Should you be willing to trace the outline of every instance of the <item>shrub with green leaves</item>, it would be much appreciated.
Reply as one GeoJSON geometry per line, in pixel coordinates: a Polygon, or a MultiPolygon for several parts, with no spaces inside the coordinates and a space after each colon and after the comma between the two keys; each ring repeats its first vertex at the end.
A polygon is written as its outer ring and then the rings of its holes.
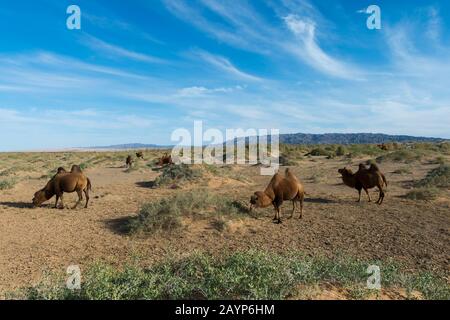
{"type": "Polygon", "coordinates": [[[186,164],[181,164],[179,165],[171,165],[164,167],[164,168],[160,176],[155,179],[154,184],[155,186],[159,186],[168,185],[174,183],[180,183],[188,181],[192,181],[199,178],[203,175],[201,170],[197,168],[193,168],[193,167],[186,164]]]}
{"type": "Polygon", "coordinates": [[[17,182],[16,179],[9,179],[5,180],[0,180],[0,190],[4,190],[11,189],[14,187],[17,182]]]}
{"type": "Polygon", "coordinates": [[[415,187],[429,187],[446,188],[450,188],[450,165],[446,164],[443,164],[438,167],[428,172],[425,178],[415,183],[415,187]]]}
{"type": "Polygon", "coordinates": [[[397,150],[378,157],[376,158],[376,162],[381,163],[387,161],[410,163],[411,163],[415,161],[419,161],[426,155],[426,151],[425,151],[418,149],[410,149],[412,150],[400,149],[402,150],[397,150]]]}
{"type": "Polygon", "coordinates": [[[72,291],[66,288],[62,277],[55,277],[53,281],[44,281],[37,285],[18,291],[16,297],[30,299],[82,299],[99,300],[122,299],[283,299],[300,296],[299,285],[316,285],[331,283],[348,289],[351,297],[362,298],[369,293],[366,287],[368,274],[366,272],[368,265],[378,265],[382,271],[381,284],[383,288],[405,288],[408,295],[413,291],[419,291],[425,299],[450,299],[450,288],[444,276],[427,272],[411,273],[402,271],[401,266],[393,262],[359,260],[346,257],[328,258],[316,256],[312,257],[296,253],[282,255],[254,250],[230,253],[216,257],[201,253],[195,253],[183,258],[170,258],[146,268],[136,265],[127,266],[119,269],[103,264],[98,263],[88,268],[83,274],[81,289],[72,291]]]}
{"type": "Polygon", "coordinates": [[[339,145],[336,150],[335,153],[336,156],[344,156],[346,153],[346,149],[341,145],[339,145]]]}
{"type": "Polygon", "coordinates": [[[436,188],[416,188],[411,191],[410,191],[404,196],[408,199],[413,200],[432,200],[436,199],[439,194],[439,190],[436,188]]]}
{"type": "Polygon", "coordinates": [[[239,202],[210,193],[206,190],[197,190],[193,191],[175,194],[171,197],[162,199],[159,201],[147,203],[143,205],[137,217],[130,220],[128,227],[130,233],[136,233],[140,232],[149,233],[154,233],[160,231],[170,231],[178,228],[182,226],[181,219],[184,215],[196,218],[209,217],[215,215],[235,215],[248,212],[248,208],[239,202]]]}

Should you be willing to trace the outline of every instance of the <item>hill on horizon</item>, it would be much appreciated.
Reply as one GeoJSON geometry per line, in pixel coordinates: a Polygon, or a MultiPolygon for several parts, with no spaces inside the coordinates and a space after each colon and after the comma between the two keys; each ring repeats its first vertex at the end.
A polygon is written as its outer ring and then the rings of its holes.
{"type": "MultiPolygon", "coordinates": [[[[292,134],[280,134],[280,143],[289,144],[369,144],[395,142],[405,143],[406,142],[440,142],[445,141],[447,139],[430,137],[420,137],[405,135],[390,135],[379,133],[331,133],[319,134],[297,133],[292,134]]],[[[135,143],[129,143],[127,144],[121,144],[106,146],[97,146],[85,148],[83,149],[149,149],[170,148],[174,145],[164,145],[135,143]]]]}

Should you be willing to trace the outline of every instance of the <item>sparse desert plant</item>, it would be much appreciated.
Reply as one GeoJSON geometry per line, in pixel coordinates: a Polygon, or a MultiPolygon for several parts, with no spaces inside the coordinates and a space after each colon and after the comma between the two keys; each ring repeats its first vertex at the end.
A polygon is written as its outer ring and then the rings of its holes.
{"type": "Polygon", "coordinates": [[[295,297],[302,293],[298,289],[300,285],[313,286],[329,283],[339,286],[348,292],[349,298],[365,298],[367,293],[366,287],[367,279],[366,266],[373,264],[380,266],[383,270],[382,285],[384,289],[395,288],[404,288],[409,292],[417,291],[426,299],[450,299],[450,289],[444,276],[428,272],[414,273],[406,272],[396,263],[389,261],[363,261],[346,257],[328,258],[320,256],[311,257],[296,253],[281,255],[263,251],[251,250],[223,254],[219,257],[197,252],[181,258],[171,257],[145,268],[136,264],[118,268],[101,263],[95,263],[84,272],[80,290],[69,290],[63,285],[62,276],[51,278],[34,286],[22,289],[15,293],[18,298],[35,299],[80,299],[85,300],[142,299],[283,299],[295,297]]]}
{"type": "Polygon", "coordinates": [[[297,165],[297,162],[292,159],[291,156],[285,154],[281,154],[279,157],[279,164],[282,166],[293,166],[297,165]]]}
{"type": "Polygon", "coordinates": [[[15,179],[8,179],[6,180],[0,180],[0,190],[4,190],[11,189],[14,187],[17,182],[17,180],[15,179]]]}
{"type": "Polygon", "coordinates": [[[211,226],[215,229],[220,232],[222,232],[226,230],[228,226],[228,220],[227,220],[222,216],[218,216],[211,221],[211,226]]]}
{"type": "Polygon", "coordinates": [[[314,172],[309,178],[310,181],[314,183],[322,183],[326,181],[326,177],[325,173],[321,171],[316,171],[318,172],[314,172]]]}
{"type": "Polygon", "coordinates": [[[321,147],[320,147],[312,149],[309,153],[309,155],[314,156],[329,156],[331,155],[330,151],[328,151],[321,147]]]}
{"type": "Polygon", "coordinates": [[[407,163],[411,163],[415,161],[419,161],[424,157],[426,153],[421,150],[398,150],[391,152],[376,158],[376,162],[381,163],[387,161],[402,162],[407,163]]]}
{"type": "Polygon", "coordinates": [[[202,172],[199,168],[195,168],[186,164],[181,164],[179,165],[170,165],[165,167],[162,172],[160,176],[155,179],[154,184],[156,186],[161,186],[170,184],[175,183],[182,183],[188,181],[192,181],[203,176],[202,172]]]}
{"type": "Polygon", "coordinates": [[[79,168],[80,166],[80,169],[84,171],[86,169],[89,167],[89,164],[85,162],[81,163],[80,162],[79,168]]]}
{"type": "Polygon", "coordinates": [[[402,168],[400,168],[393,171],[394,174],[401,174],[399,175],[408,174],[412,174],[412,172],[410,168],[406,167],[402,168]]]}
{"type": "Polygon", "coordinates": [[[436,199],[439,194],[439,190],[435,188],[415,188],[407,193],[405,196],[407,199],[414,200],[423,200],[428,201],[436,199]]]}
{"type": "Polygon", "coordinates": [[[446,188],[450,188],[450,165],[446,164],[443,164],[438,167],[428,172],[425,178],[415,183],[415,187],[427,187],[446,188]]]}
{"type": "Polygon", "coordinates": [[[147,203],[143,205],[137,217],[130,219],[127,228],[130,233],[135,233],[143,231],[145,233],[153,233],[161,230],[168,231],[176,229],[182,226],[181,219],[184,215],[195,218],[209,217],[212,215],[226,215],[230,216],[249,212],[248,208],[239,202],[222,196],[209,193],[207,190],[195,190],[195,191],[179,193],[171,197],[162,199],[159,201],[147,203]]]}
{"type": "Polygon", "coordinates": [[[336,150],[335,153],[336,156],[344,156],[346,153],[346,149],[341,145],[339,145],[336,150]]]}

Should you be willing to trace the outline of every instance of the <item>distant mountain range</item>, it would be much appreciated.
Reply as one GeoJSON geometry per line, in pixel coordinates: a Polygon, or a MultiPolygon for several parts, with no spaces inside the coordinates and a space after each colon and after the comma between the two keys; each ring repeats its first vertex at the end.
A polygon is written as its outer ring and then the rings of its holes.
{"type": "MultiPolygon", "coordinates": [[[[419,137],[404,135],[390,135],[378,133],[336,133],[316,134],[297,133],[293,134],[280,134],[280,143],[289,144],[364,144],[396,142],[439,142],[444,141],[447,139],[426,137],[419,137]]],[[[87,149],[111,149],[115,150],[124,149],[161,149],[174,147],[169,145],[144,144],[138,143],[131,143],[127,144],[122,144],[106,146],[101,146],[86,148],[87,149]]]]}
{"type": "Polygon", "coordinates": [[[170,148],[174,146],[168,146],[152,144],[133,143],[129,143],[127,144],[122,144],[106,146],[99,146],[84,148],[87,149],[105,149],[114,150],[125,149],[123,150],[130,149],[157,149],[170,148]]]}
{"type": "Polygon", "coordinates": [[[446,139],[425,137],[419,137],[404,135],[390,135],[378,133],[337,133],[315,134],[296,133],[294,134],[280,134],[280,143],[291,144],[365,144],[395,142],[439,142],[444,141],[446,139]]]}

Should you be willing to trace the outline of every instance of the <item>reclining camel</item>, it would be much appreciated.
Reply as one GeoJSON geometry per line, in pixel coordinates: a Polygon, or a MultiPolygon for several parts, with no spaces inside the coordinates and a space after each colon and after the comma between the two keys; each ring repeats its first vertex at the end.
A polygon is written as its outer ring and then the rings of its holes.
{"type": "Polygon", "coordinates": [[[173,164],[172,158],[170,154],[169,156],[167,152],[159,159],[158,165],[161,166],[168,164],[168,165],[173,164]]]}
{"type": "Polygon", "coordinates": [[[359,170],[354,174],[351,169],[344,168],[338,170],[342,177],[344,184],[354,189],[358,190],[359,196],[358,202],[362,201],[361,200],[361,191],[363,188],[368,197],[370,203],[371,199],[368,190],[369,189],[376,187],[379,189],[379,197],[376,203],[381,205],[385,196],[385,189],[387,186],[387,181],[384,175],[380,170],[376,164],[371,164],[368,170],[364,164],[359,164],[359,170]]]}
{"type": "Polygon", "coordinates": [[[74,209],[80,204],[83,199],[83,191],[86,197],[85,209],[88,207],[89,199],[89,192],[91,189],[91,182],[82,172],[73,172],[71,173],[63,172],[57,174],[48,182],[44,188],[36,192],[32,200],[34,207],[37,207],[46,201],[50,200],[56,194],[56,200],[54,208],[57,208],[59,199],[61,199],[60,204],[62,208],[64,208],[63,197],[64,192],[68,193],[77,192],[78,196],[78,201],[72,209],[74,209]]]}
{"type": "Polygon", "coordinates": [[[292,218],[296,208],[296,202],[299,202],[300,206],[300,211],[299,218],[302,218],[304,197],[305,194],[303,185],[301,183],[289,169],[290,168],[286,168],[284,177],[280,172],[275,174],[264,191],[257,191],[251,196],[250,203],[250,211],[253,207],[260,208],[264,208],[273,205],[276,212],[273,220],[278,223],[282,223],[280,216],[280,208],[283,202],[284,201],[289,200],[293,202],[293,207],[290,218],[292,218]]]}

